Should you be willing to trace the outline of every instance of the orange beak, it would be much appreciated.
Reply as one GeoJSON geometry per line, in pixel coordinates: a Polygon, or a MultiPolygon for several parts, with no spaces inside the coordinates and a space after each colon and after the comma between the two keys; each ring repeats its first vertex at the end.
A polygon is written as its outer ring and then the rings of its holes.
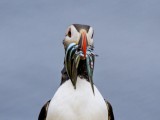
{"type": "Polygon", "coordinates": [[[81,41],[80,45],[81,43],[81,49],[84,55],[84,58],[86,58],[87,44],[87,40],[86,33],[84,32],[82,32],[81,37],[80,43],[81,41]]]}

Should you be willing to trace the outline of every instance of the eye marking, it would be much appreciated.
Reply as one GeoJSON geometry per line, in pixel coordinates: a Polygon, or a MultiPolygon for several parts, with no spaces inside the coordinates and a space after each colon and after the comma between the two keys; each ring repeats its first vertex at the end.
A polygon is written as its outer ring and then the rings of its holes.
{"type": "Polygon", "coordinates": [[[71,37],[72,36],[71,32],[71,28],[69,28],[69,30],[67,34],[67,36],[71,37]]]}
{"type": "Polygon", "coordinates": [[[91,26],[88,32],[90,38],[93,39],[94,33],[94,31],[92,27],[91,26]]]}
{"type": "Polygon", "coordinates": [[[92,40],[94,34],[94,30],[91,37],[92,40]]]}

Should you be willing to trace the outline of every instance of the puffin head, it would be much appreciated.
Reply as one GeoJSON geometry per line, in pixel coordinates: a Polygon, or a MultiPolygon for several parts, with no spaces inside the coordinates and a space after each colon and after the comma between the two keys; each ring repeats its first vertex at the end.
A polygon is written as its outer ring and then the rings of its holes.
{"type": "Polygon", "coordinates": [[[92,27],[88,25],[75,24],[71,24],[73,25],[70,25],[67,29],[64,40],[63,41],[64,46],[65,50],[70,43],[74,43],[79,46],[79,50],[82,50],[84,55],[84,59],[86,56],[87,47],[92,47],[93,49],[93,36],[94,32],[92,27]]]}

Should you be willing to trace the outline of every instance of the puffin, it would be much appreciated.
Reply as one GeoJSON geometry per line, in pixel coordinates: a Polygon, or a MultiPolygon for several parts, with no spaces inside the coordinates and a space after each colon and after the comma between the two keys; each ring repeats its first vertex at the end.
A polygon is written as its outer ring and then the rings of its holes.
{"type": "Polygon", "coordinates": [[[94,31],[92,27],[88,25],[78,24],[72,24],[67,28],[64,40],[63,41],[64,49],[65,53],[64,60],[64,66],[61,72],[62,75],[61,78],[60,86],[59,87],[53,96],[52,99],[47,101],[43,106],[40,111],[38,118],[38,120],[114,120],[114,116],[112,107],[110,103],[106,100],[103,97],[98,89],[95,85],[93,81],[93,74],[96,54],[94,52],[94,43],[93,39],[94,31]]]}

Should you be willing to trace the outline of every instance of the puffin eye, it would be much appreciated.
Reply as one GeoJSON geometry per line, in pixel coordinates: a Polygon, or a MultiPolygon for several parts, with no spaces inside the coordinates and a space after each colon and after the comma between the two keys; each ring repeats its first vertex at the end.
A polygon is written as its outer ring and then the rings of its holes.
{"type": "Polygon", "coordinates": [[[67,36],[71,37],[72,33],[71,35],[71,29],[69,29],[67,36]]]}
{"type": "Polygon", "coordinates": [[[92,40],[94,33],[93,31],[91,38],[92,40]]]}

